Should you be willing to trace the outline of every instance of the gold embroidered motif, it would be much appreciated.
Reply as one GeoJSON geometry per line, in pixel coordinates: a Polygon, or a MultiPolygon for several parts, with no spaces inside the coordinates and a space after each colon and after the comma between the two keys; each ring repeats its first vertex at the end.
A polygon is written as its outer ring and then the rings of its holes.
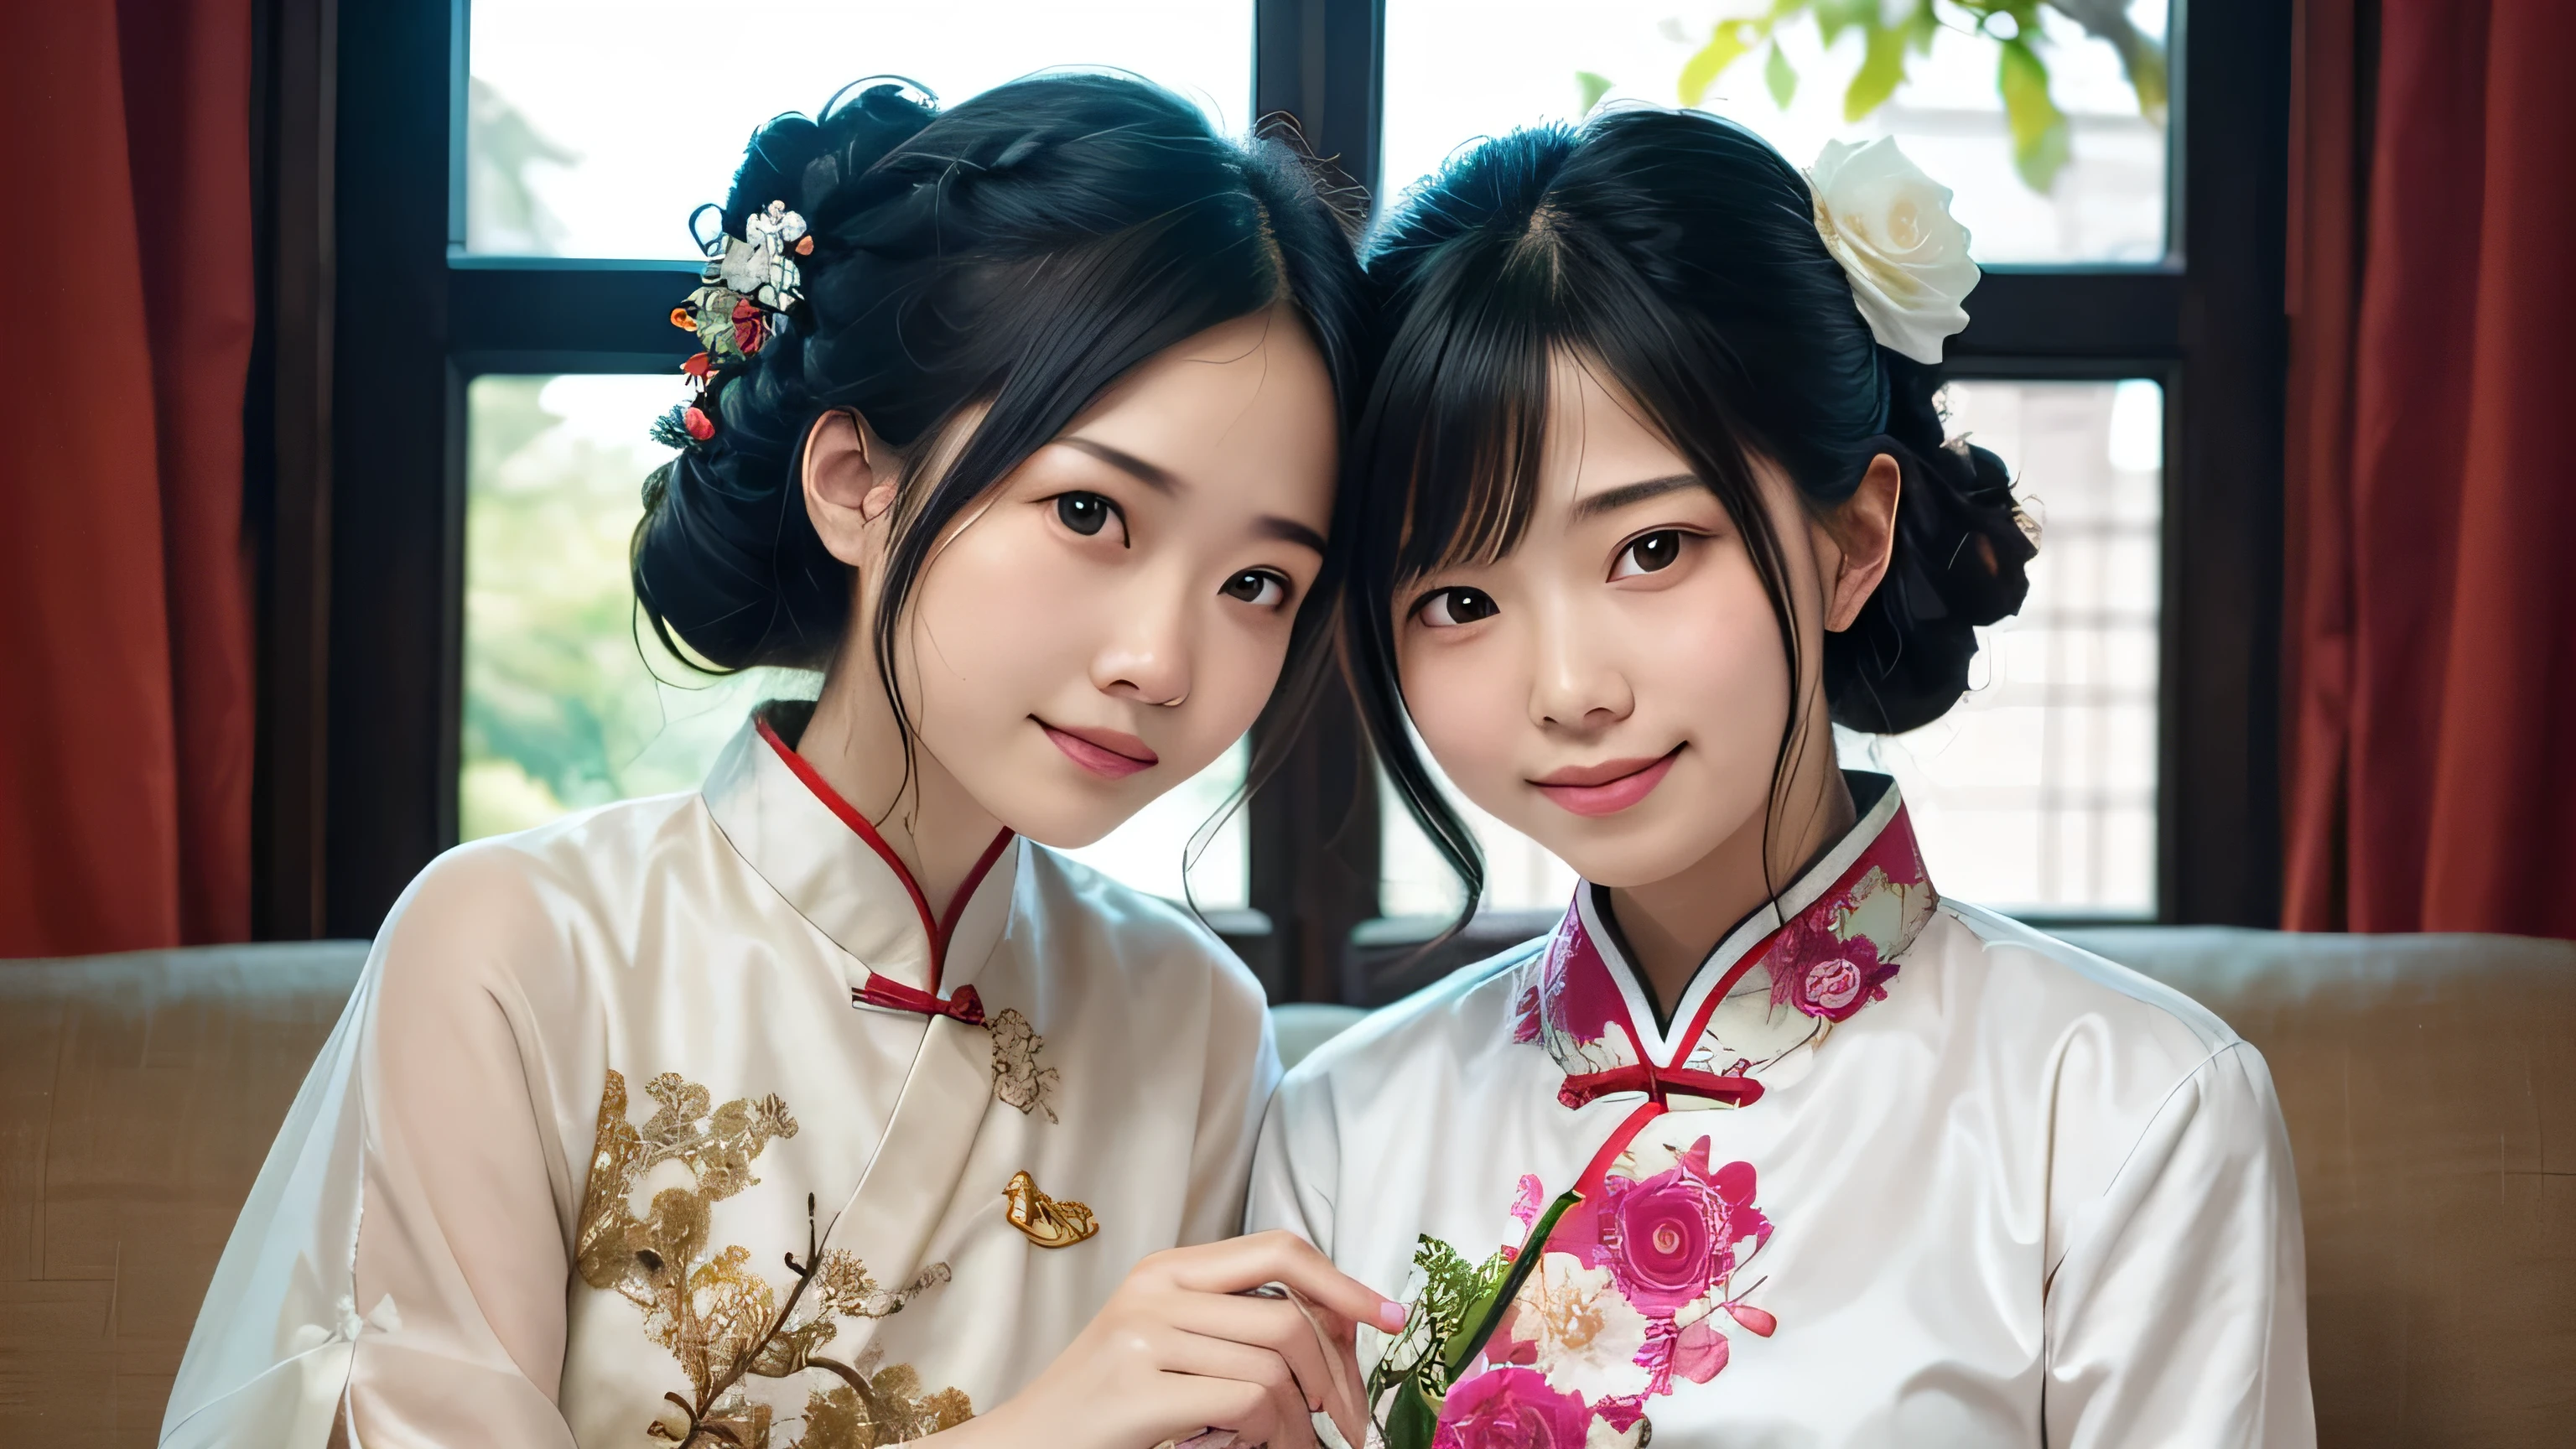
{"type": "MultiPolygon", "coordinates": [[[[798,1125],[780,1097],[739,1098],[715,1107],[706,1089],[669,1072],[653,1078],[644,1089],[660,1106],[640,1129],[628,1122],[626,1083],[613,1069],[606,1076],[576,1239],[577,1267],[587,1285],[623,1296],[643,1311],[646,1334],[672,1354],[686,1376],[692,1394],[665,1393],[677,1413],[663,1413],[647,1427],[651,1437],[684,1446],[728,1444],[743,1449],[769,1449],[773,1409],[742,1392],[746,1374],[779,1379],[815,1369],[839,1377],[863,1416],[850,1420],[865,1437],[818,1438],[811,1416],[796,1446],[872,1448],[920,1437],[906,1426],[954,1413],[942,1428],[972,1416],[971,1402],[953,1388],[921,1399],[916,1374],[905,1407],[878,1393],[858,1369],[816,1352],[837,1333],[836,1317],[881,1318],[951,1277],[946,1263],[932,1264],[899,1289],[881,1287],[854,1253],[820,1249],[808,1195],[809,1245],[803,1264],[790,1252],[784,1261],[797,1276],[783,1306],[742,1245],[710,1246],[712,1206],[760,1182],[750,1169],[770,1140],[796,1136],[798,1125]],[[655,1193],[644,1216],[636,1214],[631,1195],[648,1170],[673,1160],[686,1167],[692,1187],[668,1186],[655,1193]]],[[[875,1371],[876,1377],[914,1372],[899,1365],[875,1371]]],[[[830,1397],[818,1390],[808,1405],[830,1397]]]]}
{"type": "Polygon", "coordinates": [[[989,1022],[988,1033],[992,1044],[994,1091],[996,1098],[1026,1114],[1043,1107],[1051,1124],[1059,1120],[1050,1100],[1060,1080],[1056,1068],[1038,1068],[1037,1057],[1046,1040],[1035,1033],[1026,1018],[1016,1009],[1005,1009],[989,1022]]]}
{"type": "Polygon", "coordinates": [[[919,1439],[955,1427],[974,1416],[968,1397],[954,1388],[925,1393],[917,1372],[909,1365],[880,1366],[880,1352],[872,1348],[854,1365],[854,1374],[839,1386],[810,1393],[804,1414],[804,1432],[790,1449],[867,1449],[919,1439]]]}
{"type": "Polygon", "coordinates": [[[1008,1220],[1034,1243],[1047,1248],[1062,1248],[1081,1242],[1097,1234],[1100,1228],[1090,1208],[1080,1201],[1054,1199],[1038,1188],[1031,1173],[1023,1170],[1015,1174],[1004,1191],[1008,1220]]]}

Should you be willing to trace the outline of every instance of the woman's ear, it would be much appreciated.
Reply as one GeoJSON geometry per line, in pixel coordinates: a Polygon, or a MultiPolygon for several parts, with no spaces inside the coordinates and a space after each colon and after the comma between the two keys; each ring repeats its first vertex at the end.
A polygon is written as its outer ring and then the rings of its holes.
{"type": "Polygon", "coordinates": [[[1827,526],[1838,555],[1828,573],[1828,603],[1824,627],[1837,633],[1850,627],[1883,578],[1891,561],[1902,480],[1901,468],[1894,456],[1883,453],[1874,456],[1854,493],[1836,508],[1827,526]]]}
{"type": "Polygon", "coordinates": [[[809,433],[804,452],[802,486],[810,521],[827,550],[843,563],[856,566],[873,561],[883,551],[883,527],[892,510],[904,461],[869,426],[854,409],[836,409],[819,416],[809,433]]]}

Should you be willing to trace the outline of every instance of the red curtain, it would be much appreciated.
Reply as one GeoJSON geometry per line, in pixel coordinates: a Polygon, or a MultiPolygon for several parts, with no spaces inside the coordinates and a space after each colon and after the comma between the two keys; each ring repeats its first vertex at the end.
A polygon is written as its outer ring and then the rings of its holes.
{"type": "Polygon", "coordinates": [[[88,952],[245,938],[248,931],[253,675],[250,581],[242,519],[242,406],[254,316],[249,120],[252,47],[249,0],[131,0],[15,7],[11,28],[14,76],[0,91],[18,262],[0,525],[0,611],[10,623],[9,663],[0,677],[0,957],[88,952]]]}
{"type": "Polygon", "coordinates": [[[2576,462],[2570,455],[2576,386],[2576,94],[2564,58],[2576,52],[2576,6],[2560,0],[2303,0],[2298,12],[2289,277],[2292,347],[2288,484],[2286,924],[2297,929],[2372,931],[2468,930],[2576,937],[2576,886],[2555,854],[2556,832],[2576,815],[2576,462]]]}

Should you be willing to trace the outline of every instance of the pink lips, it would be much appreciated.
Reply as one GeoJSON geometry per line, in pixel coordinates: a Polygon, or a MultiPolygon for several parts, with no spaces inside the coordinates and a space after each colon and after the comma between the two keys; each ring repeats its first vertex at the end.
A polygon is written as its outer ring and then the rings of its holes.
{"type": "Polygon", "coordinates": [[[1659,757],[1618,759],[1590,766],[1567,768],[1530,782],[1563,808],[1582,816],[1604,816],[1629,808],[1649,795],[1667,774],[1680,753],[1681,745],[1659,757]]]}
{"type": "Polygon", "coordinates": [[[1124,732],[1094,728],[1067,729],[1038,720],[1041,727],[1052,742],[1077,765],[1105,779],[1121,779],[1158,764],[1158,755],[1140,739],[1124,732]]]}

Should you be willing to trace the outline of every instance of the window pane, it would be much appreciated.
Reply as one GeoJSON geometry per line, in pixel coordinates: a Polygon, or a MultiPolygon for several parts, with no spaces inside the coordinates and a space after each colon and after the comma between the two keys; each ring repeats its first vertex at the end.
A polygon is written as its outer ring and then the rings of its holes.
{"type": "Polygon", "coordinates": [[[1175,900],[1191,899],[1201,911],[1241,909],[1248,905],[1248,818],[1243,807],[1237,805],[1214,832],[1193,848],[1196,837],[1229,808],[1244,779],[1248,754],[1246,741],[1240,740],[1219,760],[1152,803],[1103,840],[1066,854],[1132,886],[1175,900]],[[1190,894],[1185,896],[1183,882],[1185,867],[1190,894]]]}
{"type": "Polygon", "coordinates": [[[2163,410],[2161,388],[2150,380],[2115,382],[1952,382],[1946,390],[1950,426],[2004,457],[2044,535],[2021,613],[1986,631],[1966,698],[1930,727],[1882,740],[1838,732],[1846,764],[1892,771],[1903,785],[1933,876],[1944,891],[1999,908],[2035,914],[2146,916],[2156,909],[2155,888],[2163,410]]]}
{"type": "MultiPolygon", "coordinates": [[[[1487,876],[1479,910],[1560,910],[1570,901],[1576,880],[1575,872],[1542,846],[1468,802],[1442,775],[1438,779],[1454,807],[1468,823],[1483,851],[1487,876]]],[[[1381,852],[1380,912],[1386,916],[1454,916],[1461,898],[1459,883],[1380,774],[1381,852]]]]}
{"type": "MultiPolygon", "coordinates": [[[[693,789],[754,702],[771,697],[813,697],[820,677],[796,671],[762,671],[711,682],[665,652],[634,610],[627,568],[627,543],[641,515],[640,482],[670,454],[646,439],[650,421],[683,394],[677,375],[554,376],[485,376],[469,385],[464,721],[459,792],[460,834],[468,840],[543,823],[571,810],[644,794],[693,789]]],[[[1109,873],[1142,889],[1177,895],[1182,842],[1240,782],[1241,747],[1081,855],[1109,873]]],[[[1203,908],[1240,907],[1246,896],[1244,825],[1239,814],[1211,840],[1192,876],[1203,908]]]]}
{"type": "MultiPolygon", "coordinates": [[[[1951,382],[1945,395],[1950,427],[2004,457],[2044,534],[2023,610],[1985,633],[1966,698],[1930,727],[1884,739],[1836,731],[1845,765],[1894,773],[1904,791],[1936,883],[1958,897],[2025,914],[2143,916],[2154,913],[2163,415],[2161,389],[2151,380],[2112,382],[1951,382]]],[[[1534,841],[1466,806],[1489,862],[1488,910],[1562,906],[1574,876],[1534,841]]],[[[1381,909],[1387,916],[1451,912],[1456,885],[1391,793],[1385,791],[1381,909]]]]}
{"type": "Polygon", "coordinates": [[[467,245],[475,253],[695,259],[685,221],[699,203],[720,201],[754,127],[784,110],[811,112],[843,85],[879,71],[910,77],[951,103],[1046,66],[1117,67],[1137,73],[1197,100],[1228,135],[1247,128],[1251,101],[1251,0],[1114,0],[1076,5],[1044,0],[927,4],[862,0],[737,0],[720,6],[664,0],[478,0],[471,9],[467,245]]]}
{"type": "MultiPolygon", "coordinates": [[[[1779,10],[1792,12],[1716,76],[1698,104],[1760,131],[1801,167],[1811,164],[1826,140],[1896,135],[1910,157],[1955,192],[1954,213],[1974,234],[1974,253],[1984,262],[2156,261],[2166,253],[2166,136],[2162,125],[2144,114],[2114,46],[2088,35],[2057,8],[2041,6],[2040,36],[2025,49],[2046,67],[2046,91],[2065,127],[2053,132],[2026,110],[2037,143],[2028,180],[2017,167],[2012,122],[2001,95],[2003,43],[1972,33],[1973,17],[1947,0],[1926,0],[1940,21],[1926,55],[1905,51],[1907,79],[1884,104],[1857,121],[1846,120],[1847,94],[1862,71],[1868,39],[1859,25],[1846,25],[1829,45],[1820,39],[1816,13],[1849,13],[1854,6],[1737,0],[1708,7],[1677,7],[1667,0],[1388,0],[1383,155],[1388,194],[1431,171],[1463,140],[1543,120],[1575,118],[1604,83],[1607,97],[1677,104],[1684,68],[1711,43],[1718,25],[1779,10]],[[2039,190],[2032,183],[2062,140],[2064,162],[2039,190]]],[[[2129,0],[2125,20],[2153,54],[2167,31],[2165,0],[2129,0]]],[[[1912,16],[1915,4],[1875,2],[1858,8],[1912,16]]],[[[2085,9],[2121,16],[2119,0],[2085,9]]],[[[2015,96],[2031,100],[2038,92],[2017,82],[2015,96]]]]}

